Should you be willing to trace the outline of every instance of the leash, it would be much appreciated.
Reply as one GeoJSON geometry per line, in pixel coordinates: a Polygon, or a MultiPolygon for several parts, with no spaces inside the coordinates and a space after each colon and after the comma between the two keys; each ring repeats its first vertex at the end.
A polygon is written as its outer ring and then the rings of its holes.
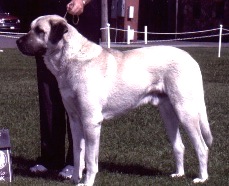
{"type": "MultiPolygon", "coordinates": [[[[77,14],[77,20],[75,19],[75,15],[72,15],[72,22],[74,25],[78,25],[79,21],[79,17],[77,14]]],[[[69,5],[71,9],[74,7],[74,3],[70,3],[69,5]]],[[[64,20],[65,18],[67,21],[66,17],[68,13],[67,10],[64,16],[64,20]]],[[[85,1],[83,1],[84,6],[85,5],[85,1]]]]}
{"type": "MultiPolygon", "coordinates": [[[[74,15],[72,15],[72,22],[74,25],[78,25],[79,21],[79,16],[77,14],[77,19],[76,21],[76,16],[74,15]]],[[[64,20],[65,18],[67,21],[66,17],[68,14],[67,10],[64,16],[64,20]]]]}

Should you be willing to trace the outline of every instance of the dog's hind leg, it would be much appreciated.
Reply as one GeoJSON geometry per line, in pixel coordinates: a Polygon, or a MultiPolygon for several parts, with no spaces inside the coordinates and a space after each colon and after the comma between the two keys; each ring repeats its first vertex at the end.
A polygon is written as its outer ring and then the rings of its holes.
{"type": "Polygon", "coordinates": [[[173,107],[170,102],[168,97],[167,97],[163,99],[159,106],[160,113],[164,122],[167,133],[172,144],[175,158],[176,162],[176,173],[172,174],[171,173],[171,177],[179,177],[184,176],[184,165],[183,161],[184,157],[184,152],[185,148],[182,141],[180,134],[179,127],[179,121],[173,107]]]}
{"type": "Polygon", "coordinates": [[[199,172],[199,177],[193,180],[194,183],[205,182],[208,178],[207,166],[208,158],[208,151],[209,151],[202,134],[201,132],[200,121],[199,112],[198,112],[200,105],[193,100],[183,100],[183,102],[175,102],[178,103],[173,105],[175,105],[174,107],[177,113],[179,119],[182,125],[188,134],[194,146],[199,162],[199,168],[200,174],[199,172]]]}

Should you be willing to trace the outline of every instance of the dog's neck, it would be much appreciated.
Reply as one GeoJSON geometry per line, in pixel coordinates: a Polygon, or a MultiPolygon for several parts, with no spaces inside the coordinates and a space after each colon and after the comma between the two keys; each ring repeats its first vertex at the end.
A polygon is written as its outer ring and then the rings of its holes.
{"type": "Polygon", "coordinates": [[[87,61],[87,62],[99,55],[102,51],[102,47],[90,41],[79,33],[75,28],[70,25],[69,24],[68,32],[64,34],[63,39],[59,41],[58,45],[50,43],[49,44],[48,49],[45,55],[44,56],[44,60],[46,64],[48,69],[55,75],[61,73],[62,69],[65,68],[66,64],[65,60],[62,59],[62,55],[66,57],[66,55],[69,60],[68,62],[76,62],[76,65],[83,62],[87,61]]]}
{"type": "Polygon", "coordinates": [[[95,43],[90,41],[78,32],[73,26],[69,25],[68,26],[68,31],[65,35],[65,41],[68,41],[65,46],[67,47],[67,54],[70,58],[74,58],[75,61],[76,59],[80,62],[81,61],[87,61],[98,55],[102,52],[102,50],[101,46],[100,46],[95,43]]]}

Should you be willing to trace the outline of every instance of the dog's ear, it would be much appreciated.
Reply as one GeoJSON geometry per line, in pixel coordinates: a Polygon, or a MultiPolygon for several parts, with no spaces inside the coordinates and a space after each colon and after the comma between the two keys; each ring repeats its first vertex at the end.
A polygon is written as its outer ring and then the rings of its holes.
{"type": "Polygon", "coordinates": [[[64,34],[68,32],[68,30],[67,23],[64,21],[55,21],[51,20],[50,23],[51,27],[50,36],[49,34],[49,39],[52,44],[55,44],[59,42],[62,38],[64,34]]]}

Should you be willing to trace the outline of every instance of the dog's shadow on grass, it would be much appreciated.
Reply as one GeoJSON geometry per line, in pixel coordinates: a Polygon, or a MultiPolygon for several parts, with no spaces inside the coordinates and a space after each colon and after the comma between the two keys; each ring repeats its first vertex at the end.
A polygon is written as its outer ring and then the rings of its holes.
{"type": "MultiPolygon", "coordinates": [[[[125,165],[109,162],[99,162],[99,171],[102,172],[120,173],[125,174],[131,175],[146,176],[160,176],[165,177],[163,176],[168,176],[171,174],[168,172],[160,171],[159,169],[153,168],[147,168],[143,166],[139,165],[125,165]]],[[[16,175],[24,177],[35,178],[41,178],[49,180],[62,181],[64,180],[58,176],[58,170],[52,171],[48,171],[47,173],[39,174],[30,173],[29,168],[32,166],[36,163],[34,160],[27,159],[23,157],[12,157],[13,170],[13,174],[16,175]]],[[[193,175],[189,175],[189,177],[193,177],[193,175]]]]}
{"type": "Polygon", "coordinates": [[[126,165],[118,164],[110,162],[99,162],[99,168],[100,172],[107,171],[107,172],[118,173],[134,175],[145,176],[167,176],[170,174],[168,173],[163,172],[158,169],[151,168],[147,168],[143,166],[139,165],[126,165]]]}

